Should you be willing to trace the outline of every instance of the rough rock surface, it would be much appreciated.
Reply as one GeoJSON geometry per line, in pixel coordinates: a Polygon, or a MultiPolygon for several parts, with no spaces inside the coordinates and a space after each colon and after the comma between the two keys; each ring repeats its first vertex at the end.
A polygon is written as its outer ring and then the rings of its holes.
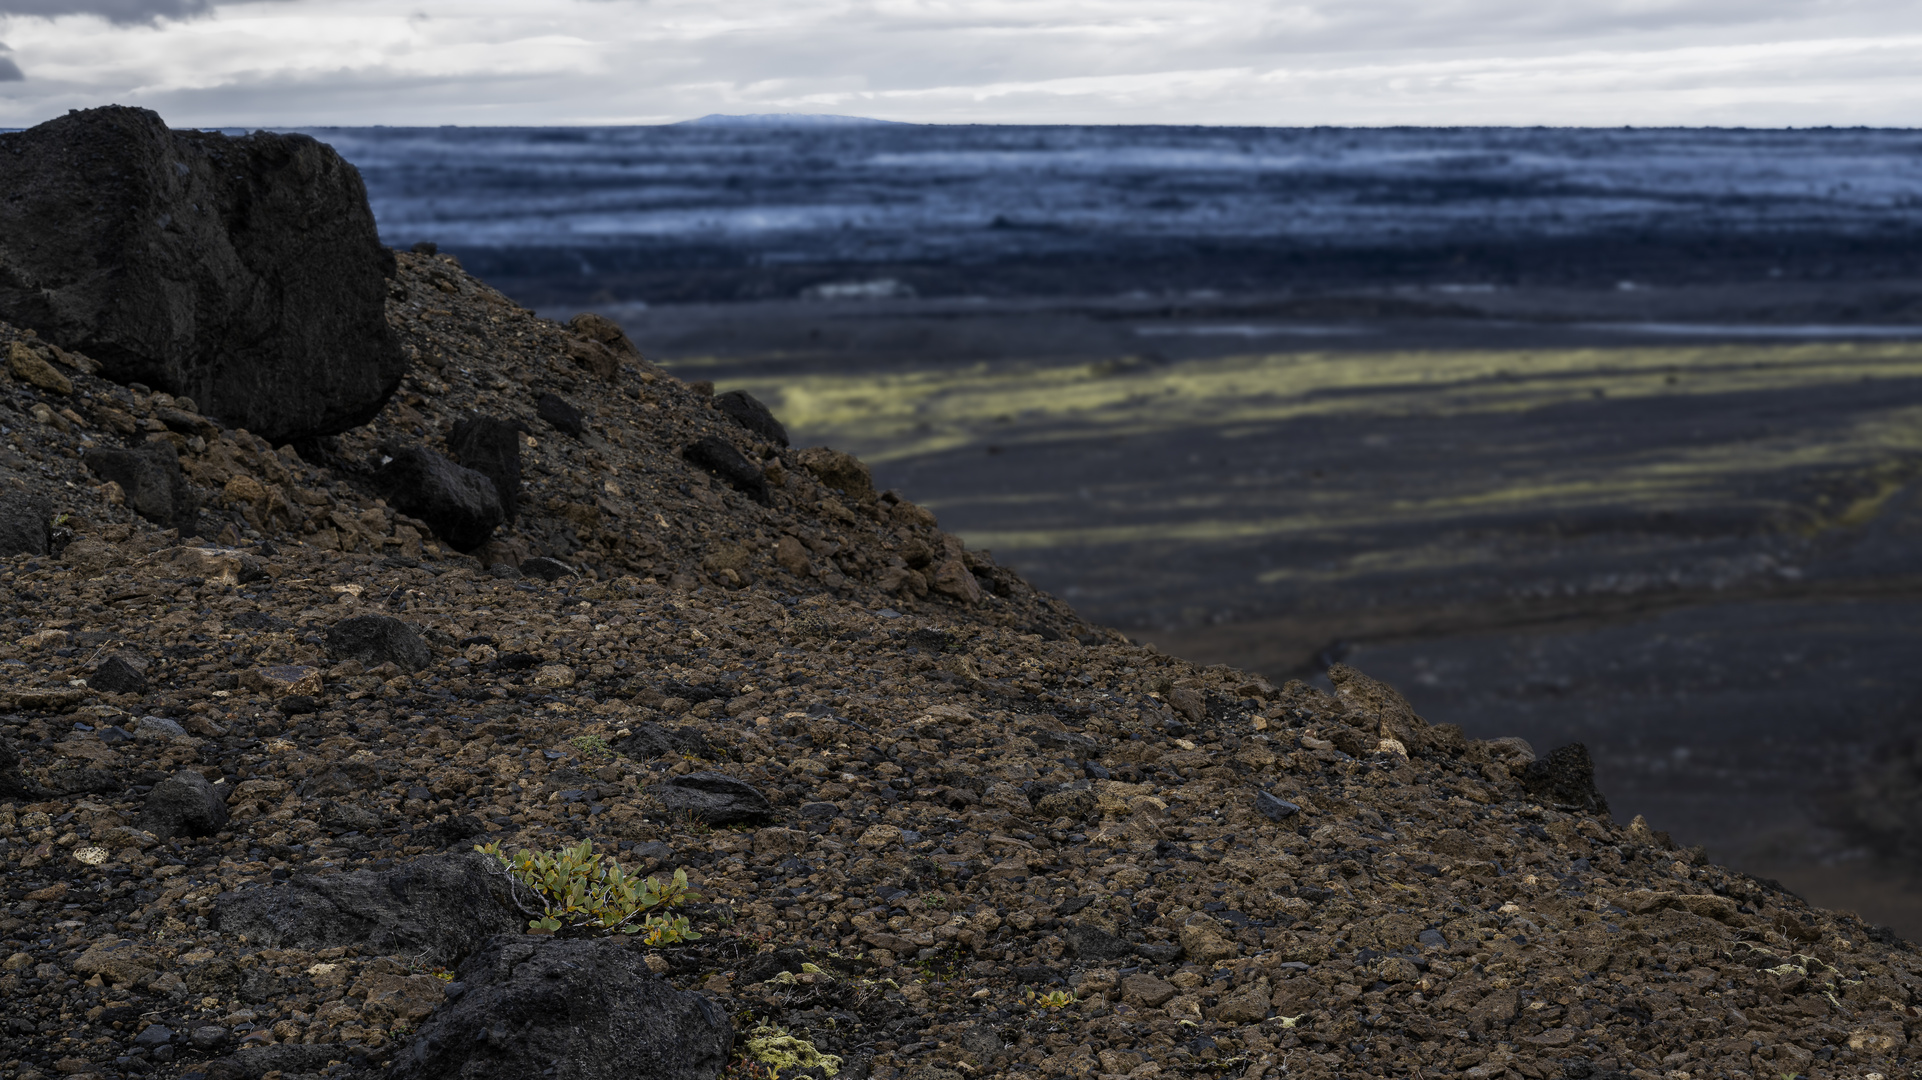
{"type": "Polygon", "coordinates": [[[565,434],[578,438],[585,433],[585,419],[580,411],[558,395],[551,393],[544,393],[536,401],[536,412],[539,418],[565,434]]]}
{"type": "Polygon", "coordinates": [[[217,927],[268,947],[314,949],[360,946],[374,952],[415,954],[439,964],[457,963],[493,935],[524,930],[529,912],[539,913],[538,897],[502,872],[497,859],[471,852],[423,857],[386,872],[362,871],[325,877],[299,876],[280,884],[222,894],[215,907],[217,927]]]}
{"type": "Polygon", "coordinates": [[[152,787],[137,821],[137,827],[163,839],[179,836],[212,836],[227,823],[229,816],[222,792],[215,789],[200,772],[184,770],[152,787]]]}
{"type": "Polygon", "coordinates": [[[505,519],[511,522],[518,516],[522,482],[521,469],[521,439],[525,423],[492,417],[464,416],[455,421],[447,437],[448,448],[465,467],[481,474],[493,482],[505,519]]]}
{"type": "Polygon", "coordinates": [[[121,657],[108,657],[88,677],[89,688],[108,693],[123,694],[127,693],[138,694],[147,690],[147,683],[143,672],[121,657]]]}
{"type": "Polygon", "coordinates": [[[763,505],[769,502],[767,481],[763,470],[756,467],[728,442],[716,436],[706,435],[684,448],[683,455],[689,462],[702,468],[763,505]]]}
{"type": "Polygon", "coordinates": [[[492,480],[478,471],[458,465],[439,454],[421,447],[409,447],[397,450],[376,477],[377,484],[394,506],[421,519],[435,534],[443,537],[458,550],[471,550],[484,544],[507,517],[492,480]]]}
{"type": "Polygon", "coordinates": [[[118,484],[125,502],[145,519],[162,527],[180,530],[183,535],[194,535],[196,506],[180,464],[178,453],[166,442],[145,444],[133,449],[104,448],[91,450],[84,459],[89,470],[101,481],[118,484]]]}
{"type": "Polygon", "coordinates": [[[0,497],[0,555],[47,555],[51,552],[52,536],[51,528],[52,504],[48,499],[38,494],[9,494],[0,497]]]}
{"type": "Polygon", "coordinates": [[[190,396],[225,422],[275,441],[332,433],[366,422],[378,413],[404,373],[406,358],[383,312],[392,255],[380,246],[360,175],[330,148],[306,135],[257,132],[240,138],[199,131],[171,131],[149,110],[113,106],[70,113],[23,132],[0,135],[0,244],[0,317],[98,361],[107,376],[190,396]]]}
{"type": "Polygon", "coordinates": [[[1532,795],[1556,805],[1605,816],[1609,813],[1606,799],[1596,786],[1592,761],[1585,744],[1576,743],[1553,749],[1547,758],[1534,761],[1525,766],[1520,778],[1525,789],[1532,795]]]}
{"type": "Polygon", "coordinates": [[[431,648],[410,625],[395,617],[383,615],[364,615],[344,619],[327,630],[326,645],[328,656],[337,661],[356,660],[369,669],[389,662],[406,672],[418,672],[432,662],[431,648]]]}
{"type": "Polygon", "coordinates": [[[725,825],[751,821],[766,816],[771,809],[768,799],[751,785],[732,777],[719,773],[697,772],[668,778],[651,791],[652,797],[671,813],[684,814],[711,825],[725,825]]]}
{"type": "Polygon", "coordinates": [[[523,560],[518,568],[524,576],[535,577],[550,583],[557,581],[564,577],[577,576],[574,569],[561,561],[543,556],[523,560]]]}
{"type": "Polygon", "coordinates": [[[784,426],[763,403],[744,391],[736,390],[715,395],[715,407],[746,429],[775,445],[786,447],[790,445],[789,436],[784,426]]]}
{"type": "Polygon", "coordinates": [[[396,1058],[389,1074],[395,1080],[437,1080],[444,1077],[503,1080],[549,1075],[559,1080],[620,1080],[641,1075],[656,1080],[714,1080],[726,1066],[735,1038],[727,1013],[702,995],[679,991],[652,974],[639,951],[617,941],[535,939],[516,935],[495,938],[460,966],[453,986],[461,991],[435,1013],[396,1058]]]}

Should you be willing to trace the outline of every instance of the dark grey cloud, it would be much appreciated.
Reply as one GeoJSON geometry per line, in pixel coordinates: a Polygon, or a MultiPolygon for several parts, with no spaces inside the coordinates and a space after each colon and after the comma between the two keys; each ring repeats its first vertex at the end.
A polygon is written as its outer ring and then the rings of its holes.
{"type": "Polygon", "coordinates": [[[89,14],[101,16],[111,22],[125,24],[157,22],[162,19],[186,19],[211,12],[215,0],[0,0],[0,15],[21,15],[51,17],[64,15],[89,14]]]}
{"type": "Polygon", "coordinates": [[[16,63],[10,59],[0,55],[0,82],[13,81],[21,81],[25,78],[24,74],[16,63]]]}

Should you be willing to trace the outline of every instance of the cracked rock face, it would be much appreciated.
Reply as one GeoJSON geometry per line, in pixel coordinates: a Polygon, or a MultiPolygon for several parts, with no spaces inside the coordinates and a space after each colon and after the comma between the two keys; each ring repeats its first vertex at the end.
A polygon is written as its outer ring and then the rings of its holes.
{"type": "Polygon", "coordinates": [[[209,836],[217,833],[229,817],[223,793],[208,782],[203,774],[192,770],[184,770],[153,787],[140,814],[139,827],[163,839],[178,836],[209,836]]]}
{"type": "Polygon", "coordinates": [[[10,253],[0,280],[0,317],[95,358],[109,377],[192,397],[214,416],[274,441],[331,434],[365,422],[378,412],[401,378],[406,361],[382,310],[393,255],[380,246],[360,175],[332,150],[308,136],[260,132],[240,137],[167,129],[158,115],[143,109],[114,106],[75,112],[0,140],[0,187],[11,194],[0,210],[0,241],[10,253]]]}
{"type": "Polygon", "coordinates": [[[314,949],[360,946],[374,952],[416,954],[442,965],[460,961],[493,934],[519,932],[541,905],[530,890],[502,873],[499,861],[487,855],[464,853],[421,857],[400,868],[382,872],[365,871],[328,877],[298,877],[283,884],[224,894],[216,910],[219,929],[269,947],[314,949]]]}
{"type": "Polygon", "coordinates": [[[568,1080],[622,1080],[639,1075],[666,1080],[713,1080],[726,1066],[735,1035],[726,1012],[702,995],[675,990],[653,974],[639,951],[625,941],[535,939],[516,935],[494,938],[458,968],[449,997],[396,1058],[389,1074],[395,1080],[438,1080],[445,1077],[506,1079],[550,1075],[568,1080]]]}

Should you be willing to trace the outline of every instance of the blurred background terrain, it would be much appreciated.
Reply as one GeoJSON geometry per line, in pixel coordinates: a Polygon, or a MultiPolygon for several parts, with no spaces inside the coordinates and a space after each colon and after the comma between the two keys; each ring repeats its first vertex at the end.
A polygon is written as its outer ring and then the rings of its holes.
{"type": "Polygon", "coordinates": [[[765,399],[801,442],[848,448],[953,530],[1094,617],[1183,656],[1307,680],[1338,658],[1397,685],[1430,720],[1549,747],[1585,741],[1617,817],[1638,815],[1724,862],[1922,939],[1922,883],[1914,879],[1922,724],[1922,132],[1862,130],[1273,129],[849,126],[820,128],[718,124],[645,129],[317,129],[362,169],[388,242],[431,241],[544,315],[599,309],[672,370],[765,399]]]}

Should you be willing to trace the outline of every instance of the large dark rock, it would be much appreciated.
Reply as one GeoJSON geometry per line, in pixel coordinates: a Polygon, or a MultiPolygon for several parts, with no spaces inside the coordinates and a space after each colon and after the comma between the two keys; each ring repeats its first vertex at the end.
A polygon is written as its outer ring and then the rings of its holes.
{"type": "Polygon", "coordinates": [[[719,773],[698,772],[670,778],[649,788],[649,793],[671,813],[687,813],[710,825],[723,825],[753,820],[771,813],[771,805],[759,791],[745,782],[719,773]]]}
{"type": "Polygon", "coordinates": [[[163,839],[179,836],[208,836],[219,832],[229,817],[223,794],[199,772],[187,768],[154,786],[149,794],[137,821],[137,827],[163,839]]]}
{"type": "Polygon", "coordinates": [[[1593,765],[1585,744],[1577,742],[1556,748],[1545,758],[1530,762],[1522,771],[1521,782],[1529,793],[1550,802],[1605,816],[1609,813],[1605,798],[1595,785],[1593,765]]]}
{"type": "Polygon", "coordinates": [[[1066,928],[1062,933],[1069,955],[1086,961],[1107,962],[1124,958],[1135,954],[1135,945],[1098,927],[1077,923],[1066,928]]]}
{"type": "Polygon", "coordinates": [[[564,577],[579,576],[574,568],[559,560],[544,556],[538,556],[522,561],[518,568],[523,576],[537,578],[550,583],[557,581],[564,577]]]}
{"type": "Polygon", "coordinates": [[[129,506],[143,517],[165,528],[178,528],[183,535],[193,535],[197,509],[189,486],[180,464],[177,451],[168,442],[149,442],[134,449],[98,448],[88,451],[83,460],[90,471],[102,480],[119,484],[129,506]]]}
{"type": "Polygon", "coordinates": [[[450,1001],[437,1008],[394,1060],[387,1075],[392,1080],[521,1080],[538,1076],[561,1080],[710,1080],[721,1075],[733,1046],[733,1030],[725,1012],[704,996],[674,989],[648,971],[642,952],[630,942],[606,939],[569,940],[516,935],[497,937],[460,965],[448,990],[450,1001]]]}
{"type": "Polygon", "coordinates": [[[0,557],[20,555],[48,556],[52,549],[52,505],[44,496],[34,493],[14,493],[0,497],[0,557]]]}
{"type": "Polygon", "coordinates": [[[744,391],[736,390],[716,395],[713,405],[743,427],[782,447],[790,446],[789,437],[784,427],[765,405],[744,391]]]}
{"type": "Polygon", "coordinates": [[[298,876],[276,886],[224,893],[216,900],[216,925],[226,933],[243,934],[262,947],[316,949],[359,945],[376,954],[404,953],[444,964],[468,955],[494,934],[519,934],[541,906],[533,891],[507,874],[498,859],[475,851],[422,857],[387,872],[362,871],[325,877],[298,876]]]}
{"type": "Polygon", "coordinates": [[[585,418],[579,409],[557,395],[544,392],[537,401],[536,408],[537,416],[558,430],[575,438],[580,438],[585,432],[585,418]]]}
{"type": "Polygon", "coordinates": [[[645,722],[632,729],[630,734],[615,741],[611,746],[616,751],[637,761],[650,761],[661,757],[687,755],[712,758],[716,752],[698,730],[691,728],[670,729],[651,722],[645,722]]]}
{"type": "Polygon", "coordinates": [[[715,436],[709,435],[687,445],[683,450],[683,457],[688,461],[718,477],[763,505],[770,502],[767,482],[762,469],[752,463],[731,444],[715,436]]]}
{"type": "Polygon", "coordinates": [[[494,481],[479,471],[459,465],[432,451],[414,446],[396,451],[375,476],[376,483],[392,506],[425,522],[437,536],[464,552],[480,547],[506,518],[494,481]]]}
{"type": "Polygon", "coordinates": [[[0,798],[17,798],[37,800],[47,797],[52,792],[20,771],[23,764],[19,751],[10,740],[0,736],[0,798]]]}
{"type": "Polygon", "coordinates": [[[276,442],[346,430],[373,418],[397,386],[407,363],[383,309],[394,256],[380,244],[362,180],[331,148],[306,135],[260,132],[238,137],[193,130],[172,131],[150,110],[112,106],[74,112],[25,131],[0,137],[0,250],[0,317],[102,362],[106,376],[192,396],[208,414],[276,442]]]}
{"type": "Polygon", "coordinates": [[[113,656],[100,663],[87,678],[89,689],[111,693],[145,693],[149,687],[144,672],[122,657],[113,656]]]}
{"type": "Polygon", "coordinates": [[[519,422],[490,417],[468,416],[457,420],[447,438],[448,448],[464,466],[489,478],[494,484],[505,520],[512,522],[517,516],[521,477],[520,439],[523,429],[519,422]]]}
{"type": "Polygon", "coordinates": [[[407,672],[416,672],[428,666],[432,659],[431,648],[409,624],[391,616],[365,615],[343,620],[329,629],[326,636],[326,649],[330,658],[340,661],[352,659],[370,667],[391,661],[407,672]]]}
{"type": "Polygon", "coordinates": [[[1272,821],[1280,822],[1299,813],[1300,808],[1297,804],[1284,800],[1266,791],[1257,791],[1255,799],[1255,808],[1265,817],[1272,821]]]}

